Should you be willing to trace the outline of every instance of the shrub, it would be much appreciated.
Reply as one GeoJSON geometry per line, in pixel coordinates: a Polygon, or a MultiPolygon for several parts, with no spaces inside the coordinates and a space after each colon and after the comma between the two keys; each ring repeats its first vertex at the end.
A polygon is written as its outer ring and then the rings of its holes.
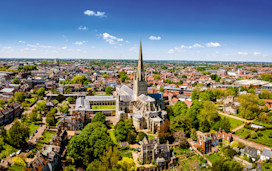
{"type": "Polygon", "coordinates": [[[253,131],[251,131],[250,134],[250,138],[255,139],[257,138],[257,133],[253,131]]]}
{"type": "Polygon", "coordinates": [[[269,137],[270,138],[272,138],[272,132],[270,132],[269,137]]]}
{"type": "Polygon", "coordinates": [[[262,137],[263,135],[261,131],[258,131],[257,133],[258,137],[262,137]]]}

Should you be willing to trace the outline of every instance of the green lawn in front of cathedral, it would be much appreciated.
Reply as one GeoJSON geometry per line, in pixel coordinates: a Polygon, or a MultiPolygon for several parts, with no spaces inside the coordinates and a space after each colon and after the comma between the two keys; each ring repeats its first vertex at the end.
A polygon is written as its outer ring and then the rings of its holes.
{"type": "Polygon", "coordinates": [[[94,109],[115,109],[116,107],[116,105],[92,105],[91,108],[94,109]]]}

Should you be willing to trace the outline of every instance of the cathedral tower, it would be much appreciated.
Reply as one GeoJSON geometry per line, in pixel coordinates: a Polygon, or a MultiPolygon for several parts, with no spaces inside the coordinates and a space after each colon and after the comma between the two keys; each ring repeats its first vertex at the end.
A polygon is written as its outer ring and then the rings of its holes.
{"type": "Polygon", "coordinates": [[[140,41],[140,48],[139,53],[138,66],[136,74],[134,78],[134,85],[133,90],[135,95],[136,93],[136,96],[141,96],[139,95],[143,94],[147,95],[147,83],[145,79],[143,63],[142,50],[142,46],[140,41]]]}

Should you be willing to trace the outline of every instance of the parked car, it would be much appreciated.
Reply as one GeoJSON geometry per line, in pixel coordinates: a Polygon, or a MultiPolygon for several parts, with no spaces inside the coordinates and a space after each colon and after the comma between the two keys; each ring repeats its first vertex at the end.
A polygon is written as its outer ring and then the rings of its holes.
{"type": "Polygon", "coordinates": [[[36,137],[35,142],[37,142],[37,138],[36,137]]]}
{"type": "Polygon", "coordinates": [[[11,154],[10,153],[10,157],[14,157],[16,155],[15,152],[11,154]]]}
{"type": "Polygon", "coordinates": [[[4,161],[4,159],[2,159],[1,162],[2,164],[4,161]]]}
{"type": "Polygon", "coordinates": [[[26,150],[27,154],[30,150],[28,149],[26,150]]]}
{"type": "Polygon", "coordinates": [[[9,162],[6,162],[6,166],[9,166],[9,162]]]}
{"type": "Polygon", "coordinates": [[[19,155],[20,154],[22,150],[21,149],[17,151],[16,154],[17,155],[19,155]]]}
{"type": "Polygon", "coordinates": [[[39,132],[37,131],[36,129],[35,133],[39,132]]]}
{"type": "Polygon", "coordinates": [[[32,134],[29,138],[30,139],[34,138],[33,137],[32,134]]]}

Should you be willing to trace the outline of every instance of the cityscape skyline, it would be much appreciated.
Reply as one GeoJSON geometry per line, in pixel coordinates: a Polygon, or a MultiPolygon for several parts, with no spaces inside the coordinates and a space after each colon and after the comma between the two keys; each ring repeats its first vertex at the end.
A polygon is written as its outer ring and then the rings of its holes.
{"type": "Polygon", "coordinates": [[[48,58],[105,59],[137,59],[137,51],[140,40],[142,41],[145,60],[171,60],[204,61],[237,61],[272,62],[272,55],[270,46],[272,45],[272,24],[270,20],[272,3],[265,0],[258,1],[254,0],[224,1],[219,1],[212,0],[204,2],[198,1],[175,1],[143,1],[131,2],[121,1],[113,2],[108,0],[97,2],[88,1],[84,0],[80,2],[69,0],[64,3],[60,1],[35,1],[31,0],[22,2],[18,0],[0,1],[0,58],[48,58]]]}

